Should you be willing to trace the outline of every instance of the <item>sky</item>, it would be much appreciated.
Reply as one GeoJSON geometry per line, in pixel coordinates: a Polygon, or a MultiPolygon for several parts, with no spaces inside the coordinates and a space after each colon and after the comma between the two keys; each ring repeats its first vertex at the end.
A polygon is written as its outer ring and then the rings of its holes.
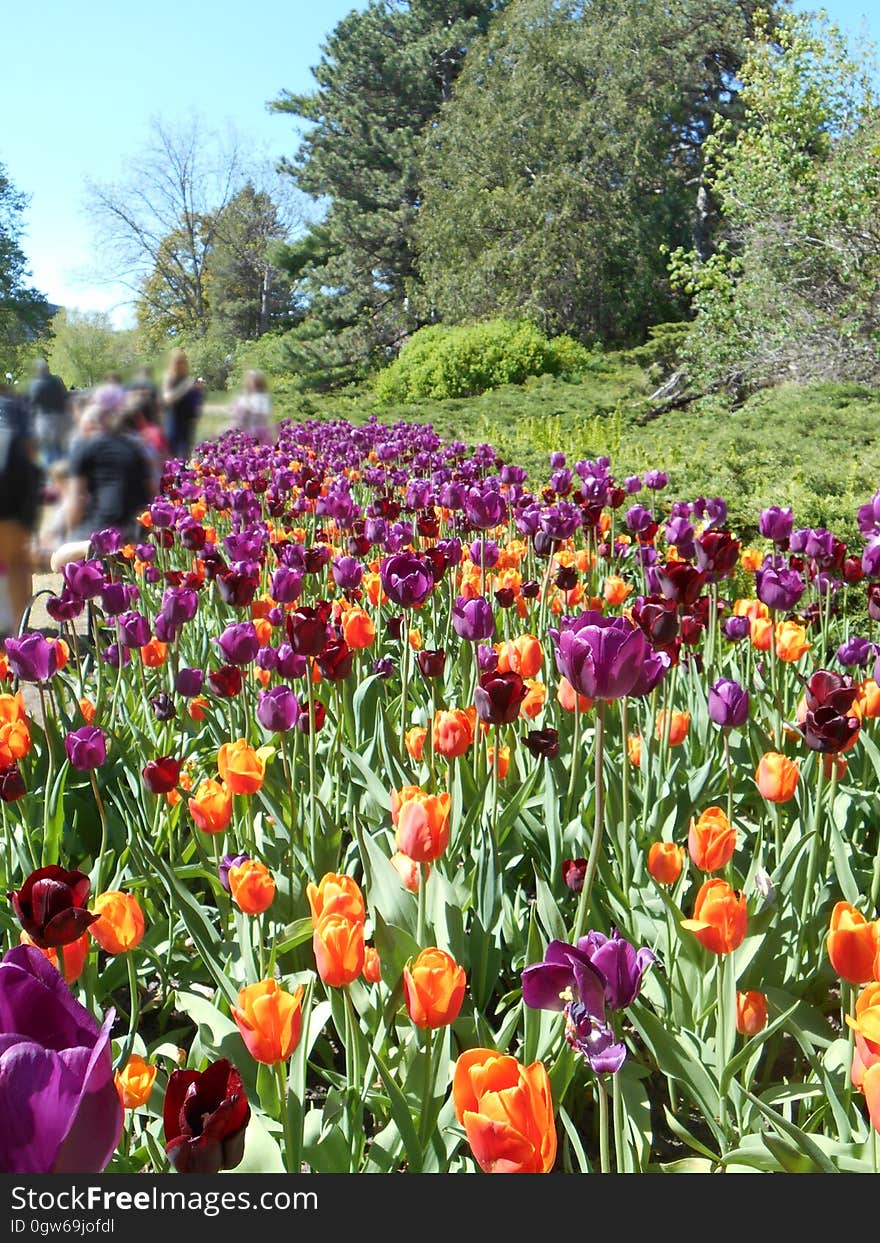
{"type": "MultiPolygon", "coordinates": [[[[98,0],[75,6],[67,0],[15,4],[14,39],[6,42],[0,72],[0,160],[14,185],[28,196],[23,247],[31,265],[32,283],[58,305],[109,312],[117,327],[131,323],[130,290],[109,280],[85,206],[85,180],[112,182],[124,178],[126,165],[145,141],[151,118],[157,116],[174,125],[198,114],[208,126],[222,129],[231,124],[254,154],[271,163],[297,149],[296,122],[290,115],[270,114],[265,104],[285,90],[308,91],[314,83],[309,70],[320,60],[322,40],[350,10],[365,7],[366,0],[168,0],[152,0],[148,6],[98,0]]],[[[880,38],[880,18],[870,16],[872,0],[826,0],[825,11],[851,35],[880,38]]],[[[817,7],[797,2],[797,10],[817,7]]]]}

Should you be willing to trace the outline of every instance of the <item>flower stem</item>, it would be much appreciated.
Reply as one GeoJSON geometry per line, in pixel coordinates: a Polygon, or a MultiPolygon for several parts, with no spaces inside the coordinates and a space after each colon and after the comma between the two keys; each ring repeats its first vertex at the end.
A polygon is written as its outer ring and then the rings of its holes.
{"type": "Polygon", "coordinates": [[[606,1174],[611,1173],[610,1158],[609,1133],[609,1118],[608,1095],[603,1076],[600,1075],[596,1078],[599,1112],[600,1172],[606,1174]]]}
{"type": "Polygon", "coordinates": [[[589,914],[591,893],[597,871],[601,847],[604,818],[604,752],[605,700],[596,700],[595,756],[594,822],[593,833],[585,878],[579,901],[574,934],[575,942],[583,935],[589,914]]]}

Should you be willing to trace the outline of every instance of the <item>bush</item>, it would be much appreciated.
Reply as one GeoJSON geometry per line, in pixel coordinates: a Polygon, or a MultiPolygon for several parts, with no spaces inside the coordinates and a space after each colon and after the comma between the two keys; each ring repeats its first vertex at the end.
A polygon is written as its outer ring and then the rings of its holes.
{"type": "Polygon", "coordinates": [[[377,400],[384,404],[400,401],[470,397],[507,384],[522,384],[527,377],[545,374],[571,378],[589,369],[594,360],[588,350],[567,335],[549,339],[530,322],[497,319],[463,326],[434,325],[418,330],[406,344],[397,359],[377,375],[374,385],[377,400]]]}

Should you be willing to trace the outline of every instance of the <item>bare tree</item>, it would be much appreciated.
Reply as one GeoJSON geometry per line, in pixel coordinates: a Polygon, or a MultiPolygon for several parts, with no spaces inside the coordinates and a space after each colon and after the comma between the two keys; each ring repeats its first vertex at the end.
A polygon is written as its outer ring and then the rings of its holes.
{"type": "Polygon", "coordinates": [[[203,336],[209,323],[205,282],[207,261],[225,210],[244,178],[243,145],[230,127],[222,136],[206,128],[199,117],[177,127],[155,116],[150,123],[149,137],[141,153],[130,161],[125,179],[114,183],[87,182],[87,209],[98,230],[98,240],[108,275],[131,289],[138,299],[159,312],[174,304],[189,328],[203,336]]]}

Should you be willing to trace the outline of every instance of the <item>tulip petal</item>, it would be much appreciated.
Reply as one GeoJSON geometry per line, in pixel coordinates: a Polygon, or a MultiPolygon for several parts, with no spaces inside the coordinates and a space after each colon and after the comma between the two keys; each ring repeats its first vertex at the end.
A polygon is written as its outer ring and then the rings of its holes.
{"type": "Polygon", "coordinates": [[[8,1173],[27,1173],[42,1174],[52,1172],[54,1162],[78,1108],[82,1090],[82,1079],[89,1062],[90,1050],[85,1048],[69,1050],[64,1055],[28,1041],[13,1046],[0,1056],[0,1116],[4,1120],[0,1132],[0,1169],[8,1173]]]}
{"type": "Polygon", "coordinates": [[[560,995],[574,985],[574,975],[570,964],[565,965],[543,962],[525,968],[522,973],[522,995],[525,1003],[529,1008],[562,1011],[567,1003],[560,995]]]}
{"type": "Polygon", "coordinates": [[[534,1148],[528,1139],[507,1123],[491,1120],[480,1114],[467,1112],[462,1119],[468,1140],[478,1165],[487,1173],[514,1174],[539,1172],[534,1148]]]}

